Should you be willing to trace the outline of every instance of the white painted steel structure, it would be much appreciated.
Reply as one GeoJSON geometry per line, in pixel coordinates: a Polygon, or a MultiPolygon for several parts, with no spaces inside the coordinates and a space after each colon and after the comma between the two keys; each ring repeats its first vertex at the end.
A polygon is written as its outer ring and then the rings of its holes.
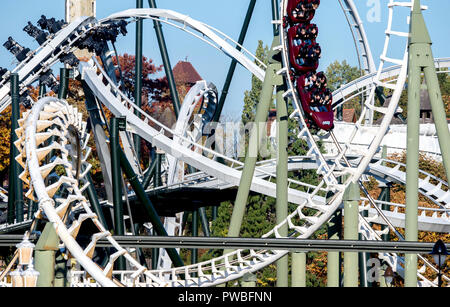
{"type": "MultiPolygon", "coordinates": [[[[68,125],[74,125],[82,135],[85,153],[83,164],[88,156],[86,127],[77,111],[64,101],[53,98],[42,98],[26,115],[22,122],[23,134],[18,145],[26,155],[25,173],[30,173],[32,188],[30,193],[35,191],[41,209],[38,214],[44,214],[55,226],[56,231],[64,245],[90,275],[102,286],[211,286],[242,277],[245,273],[256,271],[272,263],[288,252],[282,251],[248,251],[238,250],[224,256],[200,263],[183,267],[150,271],[136,261],[127,250],[119,246],[100,223],[81,194],[82,190],[74,179],[73,161],[67,158],[73,151],[68,134],[68,125]],[[101,269],[91,260],[93,248],[97,240],[105,236],[118,251],[111,256],[106,268],[101,269]],[[90,219],[98,229],[99,233],[94,234],[88,248],[82,250],[74,238],[81,224],[90,219]],[[59,164],[65,168],[66,174],[55,184],[45,187],[44,180],[46,172],[59,164]],[[117,281],[113,279],[113,263],[120,256],[124,256],[132,270],[125,272],[119,272],[117,281]],[[58,141],[49,148],[37,148],[41,133],[58,135],[58,141]],[[41,161],[51,149],[61,151],[62,160],[50,165],[40,165],[41,161]],[[85,212],[63,221],[62,210],[71,205],[85,212]],[[66,199],[60,199],[55,202],[52,198],[63,186],[71,195],[66,199]],[[60,125],[59,131],[47,129],[54,124],[60,125]]],[[[306,140],[310,149],[308,155],[313,157],[317,166],[317,173],[322,179],[319,185],[313,187],[296,180],[289,181],[306,188],[307,192],[289,188],[289,201],[299,206],[283,221],[263,237],[280,237],[278,229],[287,224],[293,238],[307,238],[326,222],[341,204],[344,190],[351,181],[357,183],[369,167],[383,175],[403,181],[398,169],[387,170],[371,163],[397,109],[398,102],[405,83],[407,50],[403,59],[387,58],[390,36],[403,34],[392,29],[393,12],[398,7],[411,7],[411,2],[397,2],[389,0],[389,19],[384,50],[380,57],[381,63],[377,73],[350,86],[339,89],[336,93],[346,99],[362,87],[370,87],[370,93],[359,121],[353,127],[352,135],[342,147],[336,141],[335,145],[339,154],[330,161],[320,151],[316,138],[306,126],[295,88],[288,77],[288,89],[284,96],[292,99],[295,110],[290,116],[298,119],[300,133],[298,137],[306,140]],[[372,140],[365,156],[350,165],[346,158],[346,152],[350,150],[355,136],[362,127],[367,110],[382,113],[384,117],[378,133],[372,140]],[[394,90],[389,108],[377,108],[368,102],[374,99],[376,85],[394,90]],[[387,62],[398,64],[398,79],[386,83],[384,75],[387,62]],[[327,191],[334,191],[334,196],[326,202],[323,194],[327,191]],[[347,174],[350,178],[341,185],[336,179],[347,174]],[[304,208],[312,209],[313,215],[304,214],[304,208]]],[[[97,63],[92,61],[78,65],[79,72],[98,100],[117,116],[125,116],[130,131],[139,135],[168,154],[200,170],[209,176],[231,185],[238,185],[240,178],[239,162],[198,144],[195,139],[186,138],[185,133],[164,126],[140,109],[122,93],[97,63]],[[218,157],[224,159],[230,166],[213,161],[218,157]],[[166,133],[175,136],[172,140],[166,133]],[[141,117],[135,116],[136,111],[141,117]]],[[[163,22],[178,23],[183,30],[188,27],[206,36],[211,44],[235,59],[261,80],[265,71],[229,44],[209,27],[187,16],[171,11],[159,9],[134,9],[112,15],[96,24],[93,19],[82,19],[64,28],[47,44],[67,44],[69,49],[73,41],[66,38],[75,34],[81,36],[90,27],[96,27],[109,20],[116,20],[142,18],[157,19],[163,22]]],[[[60,56],[42,47],[20,70],[22,86],[35,80],[37,73],[29,74],[44,61],[50,65],[60,56]]],[[[276,185],[270,182],[273,173],[259,165],[251,187],[252,191],[275,197],[276,185]]],[[[377,218],[386,221],[385,215],[375,210],[369,218],[360,217],[360,232],[367,240],[380,240],[380,232],[373,230],[369,223],[377,218]]],[[[449,202],[444,190],[439,191],[425,180],[422,185],[423,191],[437,202],[449,202]]],[[[388,262],[398,274],[402,274],[402,258],[386,253],[380,253],[380,257],[388,262]]],[[[280,49],[283,56],[284,67],[278,74],[287,74],[289,63],[285,32],[283,28],[280,49]]],[[[434,282],[427,280],[419,270],[419,286],[437,286],[434,282]]],[[[7,104],[8,85],[4,84],[0,89],[3,106],[7,104]]],[[[287,0],[282,2],[282,17],[286,12],[287,0]]],[[[436,270],[431,264],[425,261],[425,266],[436,270]]],[[[74,286],[87,285],[81,281],[74,286]]]]}

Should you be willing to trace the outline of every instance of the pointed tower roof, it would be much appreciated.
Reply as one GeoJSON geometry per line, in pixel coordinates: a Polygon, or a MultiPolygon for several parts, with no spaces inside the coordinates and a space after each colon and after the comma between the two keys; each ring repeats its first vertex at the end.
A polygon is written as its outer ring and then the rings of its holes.
{"type": "Polygon", "coordinates": [[[175,66],[173,69],[173,72],[176,83],[187,84],[192,85],[196,83],[198,81],[203,79],[201,77],[190,62],[184,61],[179,61],[175,66]]]}

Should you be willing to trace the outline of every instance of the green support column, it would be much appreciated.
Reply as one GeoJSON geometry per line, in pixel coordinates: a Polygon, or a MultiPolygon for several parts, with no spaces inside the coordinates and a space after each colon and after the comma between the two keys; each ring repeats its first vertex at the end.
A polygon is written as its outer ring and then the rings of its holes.
{"type": "Polygon", "coordinates": [[[56,253],[55,260],[55,272],[54,283],[54,287],[67,287],[69,286],[69,282],[67,276],[68,273],[67,268],[67,262],[61,252],[57,251],[56,253]]]}
{"type": "MultiPolygon", "coordinates": [[[[418,197],[418,186],[419,136],[420,96],[420,90],[421,72],[424,72],[428,90],[441,151],[443,162],[446,172],[447,178],[450,178],[450,136],[441,94],[434,64],[434,59],[431,47],[432,42],[428,32],[422,12],[420,0],[414,0],[414,6],[411,14],[409,48],[408,110],[407,148],[406,201],[406,216],[405,237],[406,241],[418,241],[418,223],[417,219],[418,197]]],[[[405,254],[405,287],[417,287],[417,254],[405,254]]]]}
{"type": "MultiPolygon", "coordinates": [[[[381,188],[381,193],[379,199],[379,200],[387,202],[391,202],[391,195],[390,197],[391,190],[391,186],[392,185],[388,184],[382,187],[381,188]]],[[[387,159],[387,147],[385,144],[382,149],[382,159],[387,159]]],[[[387,234],[383,234],[382,237],[383,241],[390,241],[390,236],[389,231],[387,234]]],[[[382,210],[385,211],[390,211],[391,207],[387,204],[383,204],[382,206],[382,210]]],[[[383,227],[382,225],[382,230],[383,230],[389,227],[385,224],[383,227]]],[[[386,167],[387,162],[383,162],[382,165],[386,167]]]]}
{"type": "Polygon", "coordinates": [[[154,177],[156,168],[156,159],[153,159],[149,167],[145,173],[142,182],[144,189],[147,189],[150,184],[152,176],[153,177],[154,177]]]}
{"type": "MultiPolygon", "coordinates": [[[[276,102],[277,116],[277,164],[276,173],[277,177],[276,182],[276,223],[279,224],[288,217],[288,212],[288,114],[286,100],[282,97],[285,90],[284,86],[277,86],[276,102]]],[[[288,264],[288,255],[287,255],[276,262],[277,270],[277,287],[288,287],[288,275],[289,271],[288,264]]],[[[278,230],[282,237],[288,237],[288,225],[286,224],[278,230]]],[[[277,64],[277,68],[281,68],[281,64],[277,64]]],[[[300,265],[293,262],[293,266],[300,265]]]]}
{"type": "MultiPolygon", "coordinates": [[[[159,250],[159,248],[152,248],[152,269],[155,270],[158,268],[159,250]]],[[[152,233],[152,235],[155,236],[157,236],[157,234],[155,230],[153,228],[152,233]]]]}
{"type": "Polygon", "coordinates": [[[156,159],[156,165],[154,181],[154,186],[157,187],[161,186],[162,185],[161,176],[161,158],[162,154],[160,153],[158,149],[157,148],[156,159]]]}
{"type": "Polygon", "coordinates": [[[255,274],[251,273],[245,273],[243,277],[242,276],[241,286],[244,287],[256,287],[257,278],[255,274]]]}
{"type": "MultiPolygon", "coordinates": [[[[420,113],[420,97],[421,77],[422,67],[426,65],[427,51],[425,45],[431,43],[421,12],[420,1],[414,0],[414,7],[411,15],[409,48],[408,87],[408,105],[407,128],[406,186],[406,201],[405,224],[405,237],[406,241],[418,241],[418,185],[419,171],[418,167],[419,159],[419,135],[420,113]]],[[[417,254],[405,254],[405,287],[417,287],[417,254]]]]}
{"type": "MultiPolygon", "coordinates": [[[[135,100],[135,104],[140,108],[142,104],[142,78],[143,72],[142,68],[143,54],[143,20],[139,18],[136,22],[136,34],[135,57],[135,91],[134,96],[135,100]]],[[[137,160],[140,161],[141,149],[141,145],[140,143],[141,139],[139,135],[135,134],[134,137],[134,144],[136,156],[137,160]]],[[[143,8],[143,0],[136,0],[136,8],[143,8]]],[[[137,110],[135,115],[140,116],[137,110]]]]}
{"type": "Polygon", "coordinates": [[[68,94],[69,83],[70,75],[70,70],[66,68],[61,68],[60,71],[60,83],[58,93],[58,98],[61,99],[66,99],[68,94]]]}
{"type": "MultiPolygon", "coordinates": [[[[144,208],[153,227],[158,236],[167,236],[167,233],[152,203],[146,193],[132,167],[123,151],[119,147],[118,153],[120,160],[120,164],[125,175],[134,191],[139,202],[144,208]]],[[[172,262],[176,267],[183,266],[184,264],[181,258],[177,252],[175,248],[167,248],[166,250],[172,262]]]]}
{"type": "MultiPolygon", "coordinates": [[[[409,70],[408,102],[407,133],[406,190],[405,237],[406,241],[418,241],[418,187],[419,170],[418,166],[419,160],[419,131],[420,109],[420,68],[411,66],[409,70]]],[[[409,287],[413,287],[417,286],[417,254],[406,254],[405,257],[406,262],[405,267],[405,286],[409,287]]]]}
{"type": "MultiPolygon", "coordinates": [[[[239,237],[240,230],[245,212],[252,180],[257,160],[260,141],[261,137],[266,135],[265,127],[271,102],[273,97],[274,85],[281,85],[283,81],[282,77],[276,75],[276,63],[280,61],[274,58],[279,55],[279,51],[274,51],[273,48],[279,44],[279,37],[274,37],[269,55],[269,64],[266,71],[259,102],[257,106],[254,125],[249,134],[249,144],[244,163],[244,167],[241,176],[237,194],[235,201],[227,237],[239,237]]],[[[225,249],[223,253],[226,254],[232,252],[232,249],[225,249]]],[[[220,286],[225,286],[225,284],[221,284],[220,286]]]]}
{"type": "MultiPolygon", "coordinates": [[[[90,174],[89,172],[86,176],[86,178],[89,184],[85,192],[92,207],[94,212],[98,216],[99,220],[106,229],[109,229],[108,224],[104,216],[103,211],[98,199],[97,194],[95,190],[94,183],[90,174]]],[[[82,171],[84,171],[84,167],[82,165],[82,171]]]]}
{"type": "MultiPolygon", "coordinates": [[[[111,158],[112,180],[113,192],[114,214],[114,234],[118,236],[123,236],[125,232],[124,225],[123,209],[122,196],[122,176],[120,166],[119,150],[121,150],[119,142],[119,123],[118,118],[112,117],[110,121],[110,136],[111,158]]],[[[116,263],[116,268],[119,270],[126,270],[126,265],[124,257],[119,257],[116,263]]]]}
{"type": "MultiPolygon", "coordinates": [[[[347,188],[344,194],[343,200],[344,202],[344,240],[358,240],[359,209],[360,192],[358,184],[352,182],[347,188]]],[[[344,252],[344,287],[358,287],[358,252],[344,252]]]]}
{"type": "Polygon", "coordinates": [[[435,124],[442,156],[443,162],[445,169],[447,178],[450,178],[450,133],[443,101],[439,83],[437,76],[435,67],[434,62],[430,59],[433,59],[433,56],[431,52],[431,48],[429,48],[429,54],[431,54],[428,66],[424,67],[424,72],[429,94],[432,109],[433,117],[435,124]]]}
{"type": "Polygon", "coordinates": [[[292,272],[291,281],[292,287],[306,287],[306,252],[295,252],[293,253],[292,254],[292,272]]]}
{"type": "Polygon", "coordinates": [[[337,107],[337,112],[336,116],[337,120],[342,121],[343,121],[343,105],[341,105],[337,107]]]}
{"type": "Polygon", "coordinates": [[[15,131],[18,127],[18,121],[20,117],[20,105],[19,82],[19,75],[15,73],[10,76],[11,96],[12,103],[11,104],[11,121],[10,144],[10,161],[9,172],[8,203],[8,213],[7,220],[9,224],[16,222],[22,222],[24,219],[24,208],[22,181],[18,178],[21,172],[21,167],[16,160],[19,152],[14,143],[18,138],[15,131]]]}
{"type": "MultiPolygon", "coordinates": [[[[89,115],[89,119],[94,137],[95,143],[97,150],[98,158],[100,162],[102,173],[103,181],[106,193],[106,200],[111,204],[113,203],[112,184],[110,149],[108,145],[108,139],[105,132],[105,128],[107,127],[106,119],[103,119],[102,112],[93,93],[85,82],[82,80],[82,87],[86,97],[85,105],[89,115]]],[[[93,185],[90,193],[91,195],[97,197],[93,185]]],[[[89,185],[87,189],[91,189],[89,185]]]]}
{"type": "MultiPolygon", "coordinates": [[[[192,231],[192,236],[194,237],[198,237],[198,214],[197,210],[193,210],[195,211],[192,211],[192,223],[191,227],[192,231]]],[[[191,264],[196,264],[198,261],[198,249],[194,248],[195,249],[191,249],[191,264]]]]}
{"type": "MultiPolygon", "coordinates": [[[[340,252],[328,252],[327,257],[327,287],[340,287],[341,263],[341,259],[340,252]]],[[[328,223],[328,240],[339,240],[341,232],[342,224],[342,210],[337,210],[333,215],[328,223]]]]}
{"type": "MultiPolygon", "coordinates": [[[[161,56],[164,68],[168,83],[171,97],[176,117],[177,119],[179,114],[180,106],[180,101],[171,65],[164,36],[160,22],[156,20],[153,21],[161,56]]],[[[148,0],[150,8],[157,8],[155,0],[148,0]]]]}
{"type": "MultiPolygon", "coordinates": [[[[232,59],[227,75],[217,107],[212,121],[217,123],[220,119],[221,113],[226,100],[233,76],[237,65],[237,59],[232,59]]],[[[238,44],[241,45],[243,44],[245,39],[254,9],[256,4],[256,0],[251,0],[244,21],[238,40],[238,44]]],[[[239,45],[235,48],[240,51],[242,49],[239,45]]]]}
{"type": "Polygon", "coordinates": [[[54,228],[52,223],[48,222],[45,227],[35,247],[34,267],[40,274],[37,283],[37,287],[54,287],[55,267],[55,254],[58,249],[59,239],[54,228]]]}
{"type": "MultiPolygon", "coordinates": [[[[155,164],[154,181],[154,187],[158,187],[162,185],[161,176],[161,155],[162,155],[159,150],[160,149],[156,149],[155,160],[155,164]]],[[[158,262],[159,256],[159,248],[152,248],[152,257],[155,256],[152,259],[152,266],[154,266],[154,269],[157,269],[158,262]]],[[[153,234],[156,235],[156,231],[153,231],[153,234]]]]}
{"type": "Polygon", "coordinates": [[[218,215],[218,208],[217,206],[213,206],[212,209],[212,221],[215,221],[217,219],[218,215]]]}
{"type": "MultiPolygon", "coordinates": [[[[272,101],[274,87],[276,74],[273,48],[279,42],[279,38],[274,38],[274,40],[270,54],[269,64],[266,70],[265,78],[262,89],[259,103],[257,107],[254,126],[250,133],[248,150],[245,159],[245,164],[243,169],[237,194],[231,219],[228,234],[229,237],[238,237],[239,235],[242,222],[245,211],[252,180],[258,155],[259,139],[265,131],[260,127],[266,122],[271,101],[272,101]]],[[[225,250],[225,254],[231,250],[225,250]]],[[[279,75],[278,77],[282,79],[279,75]]]]}
{"type": "Polygon", "coordinates": [[[46,86],[42,84],[39,84],[39,98],[41,98],[45,96],[46,92],[46,86]]]}
{"type": "Polygon", "coordinates": [[[198,215],[199,215],[202,228],[204,236],[206,237],[210,237],[210,231],[206,209],[203,207],[198,209],[198,215]]]}

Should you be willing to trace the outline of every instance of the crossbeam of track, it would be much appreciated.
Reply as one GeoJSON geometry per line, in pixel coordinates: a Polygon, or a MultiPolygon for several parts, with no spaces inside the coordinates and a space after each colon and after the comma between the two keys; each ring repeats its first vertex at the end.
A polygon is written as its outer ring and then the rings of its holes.
{"type": "MultiPolygon", "coordinates": [[[[184,248],[189,249],[193,248],[216,249],[255,249],[263,250],[267,249],[274,250],[305,251],[329,251],[352,252],[374,252],[405,253],[428,254],[433,250],[434,243],[414,242],[408,242],[404,241],[400,242],[366,241],[338,240],[314,240],[269,238],[230,238],[208,237],[172,237],[150,236],[114,236],[114,238],[121,246],[126,247],[152,248],[156,247],[165,248],[184,248]]],[[[23,238],[23,235],[2,235],[0,238],[0,246],[12,246],[20,243],[23,238]]],[[[101,238],[98,242],[98,247],[109,247],[108,241],[101,238]]],[[[450,249],[450,244],[446,244],[447,249],[450,249]]],[[[31,237],[30,240],[36,240],[36,238],[31,237]]]]}

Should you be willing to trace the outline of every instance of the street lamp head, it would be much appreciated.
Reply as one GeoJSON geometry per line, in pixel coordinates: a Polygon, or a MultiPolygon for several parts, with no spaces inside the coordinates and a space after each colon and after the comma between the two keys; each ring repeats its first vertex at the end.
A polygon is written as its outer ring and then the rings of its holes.
{"type": "Polygon", "coordinates": [[[442,240],[438,240],[435,244],[431,253],[429,254],[432,255],[435,262],[439,267],[442,267],[443,266],[448,255],[448,252],[444,243],[442,240]]]}
{"type": "Polygon", "coordinates": [[[36,287],[38,278],[40,274],[39,272],[35,270],[32,263],[30,263],[27,270],[23,272],[24,283],[24,287],[36,287]]]}
{"type": "Polygon", "coordinates": [[[35,245],[29,241],[27,237],[25,236],[22,242],[17,245],[16,246],[18,250],[19,254],[19,264],[22,265],[27,265],[31,263],[32,256],[35,245]]]}

